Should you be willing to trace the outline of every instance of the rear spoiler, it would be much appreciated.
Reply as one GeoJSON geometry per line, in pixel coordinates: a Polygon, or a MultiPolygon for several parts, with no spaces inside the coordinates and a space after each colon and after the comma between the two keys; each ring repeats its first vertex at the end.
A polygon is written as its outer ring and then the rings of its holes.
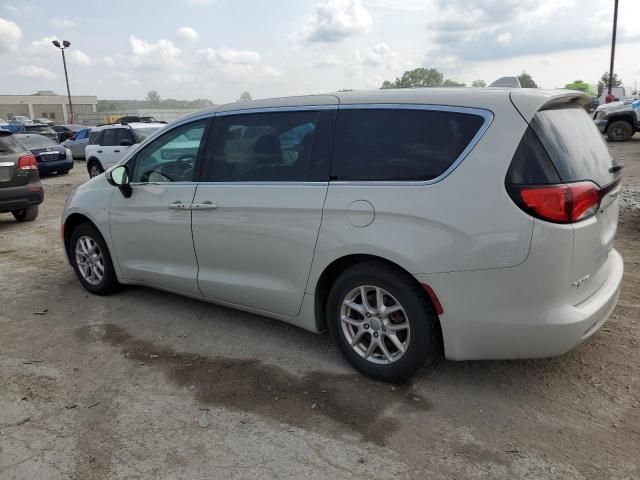
{"type": "Polygon", "coordinates": [[[539,110],[546,110],[560,108],[583,107],[591,101],[591,97],[583,92],[572,90],[551,90],[547,91],[543,90],[523,89],[514,89],[509,92],[509,96],[512,103],[528,124],[539,110]]]}

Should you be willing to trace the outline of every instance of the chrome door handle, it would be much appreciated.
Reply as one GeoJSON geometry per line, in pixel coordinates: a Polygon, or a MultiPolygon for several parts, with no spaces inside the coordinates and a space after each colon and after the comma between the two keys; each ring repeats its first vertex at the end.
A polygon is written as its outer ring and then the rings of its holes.
{"type": "Polygon", "coordinates": [[[218,205],[213,203],[210,201],[204,201],[206,202],[198,203],[193,203],[191,209],[194,210],[214,210],[218,208],[218,205]]]}
{"type": "Polygon", "coordinates": [[[179,201],[174,202],[168,205],[168,208],[174,210],[188,210],[191,208],[191,204],[187,203],[183,203],[179,201]]]}

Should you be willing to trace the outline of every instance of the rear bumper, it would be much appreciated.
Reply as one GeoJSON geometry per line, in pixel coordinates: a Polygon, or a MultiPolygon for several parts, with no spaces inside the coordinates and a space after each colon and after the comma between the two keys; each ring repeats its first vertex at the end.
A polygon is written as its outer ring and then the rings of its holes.
{"type": "Polygon", "coordinates": [[[617,250],[611,250],[609,257],[610,266],[608,276],[600,288],[584,301],[576,305],[559,305],[555,302],[545,303],[544,299],[536,296],[536,288],[526,288],[527,280],[521,278],[525,272],[517,268],[416,276],[419,281],[431,285],[443,305],[444,313],[440,318],[445,346],[445,356],[451,360],[510,359],[549,357],[565,353],[595,333],[609,317],[617,303],[623,272],[623,261],[617,250]]]}
{"type": "Polygon", "coordinates": [[[67,158],[62,160],[42,162],[38,163],[38,169],[39,173],[49,173],[62,170],[69,170],[73,168],[74,164],[73,159],[67,158]]]}
{"type": "Polygon", "coordinates": [[[44,201],[44,192],[41,184],[38,182],[36,183],[30,183],[23,186],[7,188],[0,188],[0,212],[6,212],[23,209],[32,206],[38,205],[44,201]]]}

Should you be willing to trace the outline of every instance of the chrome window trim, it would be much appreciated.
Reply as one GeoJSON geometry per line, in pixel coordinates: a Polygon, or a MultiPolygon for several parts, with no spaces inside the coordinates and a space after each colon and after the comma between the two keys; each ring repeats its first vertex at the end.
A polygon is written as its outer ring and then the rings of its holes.
{"type": "MultiPolygon", "coordinates": [[[[386,109],[397,110],[425,110],[463,113],[481,116],[485,120],[483,124],[467,146],[450,166],[441,175],[434,179],[422,181],[410,180],[357,180],[310,182],[306,181],[300,182],[294,181],[266,182],[196,182],[205,185],[234,185],[238,186],[263,185],[315,185],[348,186],[420,186],[438,183],[451,174],[470,153],[480,140],[493,122],[494,116],[493,112],[487,109],[472,107],[455,106],[434,104],[392,103],[364,103],[360,104],[307,105],[297,106],[267,107],[238,110],[233,110],[222,112],[210,112],[184,119],[178,123],[171,124],[171,129],[179,127],[187,123],[210,118],[247,114],[286,112],[293,111],[328,110],[386,109]]],[[[170,130],[161,129],[153,135],[147,138],[140,146],[137,151],[146,143],[162,133],[166,133],[170,130]]]]}
{"type": "Polygon", "coordinates": [[[222,182],[208,181],[204,182],[202,181],[197,183],[200,185],[233,186],[301,186],[299,185],[308,186],[328,186],[329,181],[266,181],[262,182],[258,181],[234,182],[222,182]]]}
{"type": "Polygon", "coordinates": [[[364,104],[340,104],[339,110],[393,109],[394,110],[425,110],[451,112],[471,114],[481,116],[485,121],[466,147],[448,168],[439,176],[433,179],[421,181],[417,180],[342,180],[330,181],[330,186],[419,186],[435,184],[441,181],[453,172],[468,155],[480,140],[491,124],[494,118],[494,114],[489,110],[480,108],[455,106],[432,104],[415,104],[395,103],[375,104],[368,103],[364,104]]]}

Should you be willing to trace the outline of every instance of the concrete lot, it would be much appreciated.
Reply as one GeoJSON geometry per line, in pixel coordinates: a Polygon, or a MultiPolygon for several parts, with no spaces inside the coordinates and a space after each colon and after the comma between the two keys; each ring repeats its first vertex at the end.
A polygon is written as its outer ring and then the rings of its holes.
{"type": "Polygon", "coordinates": [[[440,362],[436,367],[420,373],[411,385],[395,387],[370,381],[354,372],[339,355],[326,334],[318,336],[275,321],[144,288],[127,288],[105,299],[85,293],[64,260],[59,243],[59,219],[68,191],[88,178],[82,161],[70,175],[45,177],[46,200],[35,223],[17,224],[9,214],[0,214],[0,479],[210,478],[221,479],[347,478],[486,479],[640,479],[640,352],[640,137],[611,147],[614,154],[624,159],[626,188],[617,244],[625,259],[626,269],[620,303],[611,319],[592,339],[563,357],[536,361],[440,362]]]}

